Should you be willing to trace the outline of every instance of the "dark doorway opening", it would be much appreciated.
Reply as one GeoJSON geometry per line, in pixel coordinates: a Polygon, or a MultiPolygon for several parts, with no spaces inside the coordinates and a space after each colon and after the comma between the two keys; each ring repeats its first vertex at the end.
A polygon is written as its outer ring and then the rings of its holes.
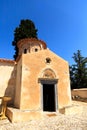
{"type": "Polygon", "coordinates": [[[48,111],[52,112],[56,111],[55,97],[55,85],[53,84],[43,84],[43,111],[48,111]]]}

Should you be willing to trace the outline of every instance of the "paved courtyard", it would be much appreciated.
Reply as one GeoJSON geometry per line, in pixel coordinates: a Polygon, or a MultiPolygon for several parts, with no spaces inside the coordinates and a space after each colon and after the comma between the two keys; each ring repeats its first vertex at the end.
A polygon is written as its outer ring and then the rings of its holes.
{"type": "MultiPolygon", "coordinates": [[[[65,114],[60,114],[59,112],[59,114],[55,116],[51,116],[49,117],[45,115],[44,116],[42,119],[29,121],[28,122],[16,123],[10,123],[8,119],[4,120],[0,120],[0,130],[87,130],[87,104],[82,102],[72,102],[72,106],[77,106],[78,110],[76,111],[73,111],[73,114],[72,111],[69,115],[69,113],[65,114]]],[[[74,109],[76,110],[76,108],[74,109]]]]}

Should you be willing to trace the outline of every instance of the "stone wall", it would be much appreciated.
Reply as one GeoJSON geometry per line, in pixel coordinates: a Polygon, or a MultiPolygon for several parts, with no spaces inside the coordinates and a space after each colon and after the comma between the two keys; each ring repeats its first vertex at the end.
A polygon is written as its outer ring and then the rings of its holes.
{"type": "Polygon", "coordinates": [[[15,86],[16,71],[15,62],[14,61],[6,60],[0,60],[0,97],[5,96],[10,96],[11,98],[10,104],[14,104],[14,100],[15,86]]]}
{"type": "Polygon", "coordinates": [[[38,110],[41,110],[42,108],[41,97],[42,99],[41,87],[41,83],[38,82],[38,79],[41,78],[42,73],[43,75],[44,70],[49,69],[53,70],[56,76],[56,79],[58,79],[57,90],[57,94],[58,108],[61,108],[67,106],[71,104],[71,95],[70,86],[69,71],[69,67],[67,62],[52,52],[48,49],[45,50],[42,50],[34,53],[28,54],[23,54],[22,57],[22,76],[21,89],[21,91],[19,87],[18,87],[21,92],[20,105],[20,109],[38,110]],[[51,63],[46,63],[46,58],[49,57],[51,59],[51,63]]]}
{"type": "Polygon", "coordinates": [[[14,105],[16,108],[20,108],[20,102],[21,98],[20,100],[21,96],[21,89],[22,75],[22,58],[20,57],[17,63],[17,68],[16,81],[15,90],[15,94],[14,105]]]}
{"type": "Polygon", "coordinates": [[[87,88],[83,88],[81,89],[75,89],[71,91],[72,97],[75,98],[73,97],[82,98],[87,98],[87,88]]]}

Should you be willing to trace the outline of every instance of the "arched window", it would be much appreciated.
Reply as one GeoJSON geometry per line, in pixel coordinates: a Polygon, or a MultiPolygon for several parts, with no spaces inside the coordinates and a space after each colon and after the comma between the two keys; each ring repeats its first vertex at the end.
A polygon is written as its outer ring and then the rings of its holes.
{"type": "Polygon", "coordinates": [[[28,53],[27,52],[27,49],[24,49],[24,54],[28,53]]]}

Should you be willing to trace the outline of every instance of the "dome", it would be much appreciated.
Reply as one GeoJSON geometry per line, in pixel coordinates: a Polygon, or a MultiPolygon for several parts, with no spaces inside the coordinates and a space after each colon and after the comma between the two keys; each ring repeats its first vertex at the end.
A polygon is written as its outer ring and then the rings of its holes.
{"type": "Polygon", "coordinates": [[[19,55],[21,55],[22,53],[26,53],[29,52],[27,53],[36,52],[47,48],[47,46],[45,42],[41,40],[39,40],[35,38],[24,38],[26,39],[21,39],[17,44],[17,46],[19,50],[19,55]]]}

